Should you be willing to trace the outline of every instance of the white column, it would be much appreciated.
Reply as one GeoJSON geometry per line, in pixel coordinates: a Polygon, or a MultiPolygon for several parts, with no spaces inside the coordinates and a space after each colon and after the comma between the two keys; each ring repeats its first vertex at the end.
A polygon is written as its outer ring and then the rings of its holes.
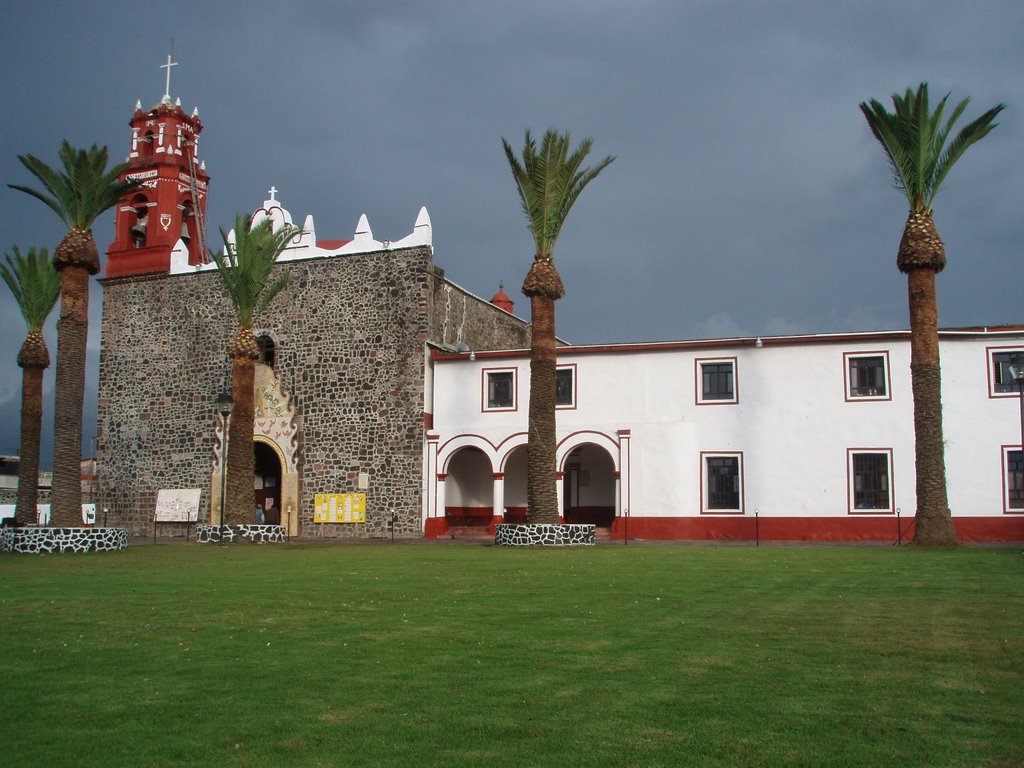
{"type": "Polygon", "coordinates": [[[618,430],[619,446],[619,473],[616,485],[618,504],[617,514],[627,514],[631,516],[633,511],[630,507],[630,461],[631,431],[627,429],[618,430]]]}
{"type": "Polygon", "coordinates": [[[437,515],[436,502],[436,494],[438,489],[437,470],[437,457],[439,441],[439,435],[428,433],[425,447],[424,466],[424,494],[423,509],[424,527],[426,519],[437,515]]]}
{"type": "Polygon", "coordinates": [[[504,473],[493,473],[493,503],[492,516],[497,519],[503,519],[504,515],[504,473]]]}
{"type": "Polygon", "coordinates": [[[437,474],[436,493],[436,501],[435,516],[443,519],[445,515],[446,499],[446,495],[445,491],[446,487],[446,476],[442,474],[437,474]]]}

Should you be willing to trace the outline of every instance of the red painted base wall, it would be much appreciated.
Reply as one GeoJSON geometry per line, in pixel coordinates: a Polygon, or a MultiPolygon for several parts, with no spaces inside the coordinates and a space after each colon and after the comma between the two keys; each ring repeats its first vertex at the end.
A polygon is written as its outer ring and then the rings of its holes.
{"type": "MultiPolygon", "coordinates": [[[[623,540],[627,533],[630,540],[709,540],[754,541],[757,537],[765,541],[818,541],[823,542],[898,541],[897,517],[787,518],[762,518],[756,522],[751,516],[719,517],[647,517],[615,518],[609,535],[612,540],[623,540]]],[[[961,542],[1009,542],[1024,541],[1024,516],[994,516],[990,517],[954,517],[954,524],[961,542]]],[[[424,533],[426,539],[445,536],[450,527],[444,518],[427,518],[424,533]]],[[[903,542],[910,542],[914,533],[913,517],[902,517],[899,522],[903,542]]],[[[487,518],[487,528],[492,530],[495,523],[520,521],[517,514],[516,519],[487,518]]]]}
{"type": "Polygon", "coordinates": [[[108,278],[151,273],[167,273],[170,268],[170,246],[155,246],[108,253],[105,275],[108,278]]]}
{"type": "Polygon", "coordinates": [[[492,512],[492,508],[470,507],[447,507],[445,518],[449,527],[481,527],[486,528],[491,524],[492,512]]]}
{"type": "MultiPolygon", "coordinates": [[[[762,518],[758,521],[748,516],[727,518],[694,517],[684,518],[629,518],[627,536],[631,539],[670,540],[753,540],[758,537],[766,541],[804,541],[843,542],[912,540],[915,526],[913,518],[876,517],[808,518],[762,518]]],[[[954,518],[954,525],[961,542],[1006,541],[1024,541],[1024,517],[988,517],[954,518]]],[[[612,525],[611,538],[622,540],[628,523],[619,516],[612,525]]]]}

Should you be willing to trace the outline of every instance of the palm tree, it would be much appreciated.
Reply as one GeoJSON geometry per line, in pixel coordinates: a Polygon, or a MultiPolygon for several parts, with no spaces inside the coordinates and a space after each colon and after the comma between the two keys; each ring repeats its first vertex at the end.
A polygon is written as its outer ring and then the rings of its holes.
{"type": "Polygon", "coordinates": [[[76,149],[64,140],[58,154],[62,169],[54,170],[32,155],[21,155],[17,158],[44,186],[45,192],[14,184],[8,185],[35,197],[51,208],[69,229],[54,253],[54,265],[60,273],[61,307],[58,325],[57,369],[56,373],[52,520],[56,527],[81,525],[81,444],[88,324],[89,278],[100,270],[99,256],[91,230],[93,221],[140,185],[120,178],[127,168],[127,163],[118,164],[107,171],[108,153],[106,148],[76,149]]]}
{"type": "Polygon", "coordinates": [[[41,330],[57,300],[60,290],[60,276],[54,267],[46,249],[30,248],[25,256],[13,245],[13,256],[5,254],[7,264],[0,264],[0,275],[11,291],[26,322],[28,332],[17,359],[18,364],[23,370],[22,401],[20,427],[20,457],[16,514],[16,521],[22,525],[34,520],[38,494],[38,480],[42,407],[43,373],[50,363],[49,353],[41,330]]]}
{"type": "Polygon", "coordinates": [[[616,158],[609,155],[594,167],[581,167],[592,147],[592,139],[583,139],[570,155],[570,133],[560,134],[550,128],[542,138],[539,152],[530,131],[526,129],[521,161],[504,137],[502,142],[534,240],[535,257],[521,290],[531,301],[531,378],[528,423],[528,469],[527,490],[528,522],[533,523],[557,524],[559,519],[556,479],[556,366],[555,301],[565,294],[564,286],[552,259],[554,246],[570,210],[585,186],[616,158]]]}
{"type": "Polygon", "coordinates": [[[945,249],[932,218],[933,202],[951,168],[970,146],[987,135],[997,125],[992,121],[1004,107],[1001,103],[961,129],[947,146],[952,128],[967,107],[969,98],[958,103],[944,123],[942,119],[949,93],[931,111],[927,83],[920,84],[916,92],[908,88],[904,95],[892,94],[893,114],[875,99],[859,105],[875,138],[880,142],[891,166],[897,187],[906,195],[910,209],[898,251],[897,268],[907,275],[911,338],[911,368],[914,411],[917,506],[914,543],[924,545],[948,545],[958,543],[948,506],[942,427],[941,384],[937,323],[936,276],[946,265],[945,249]]]}
{"type": "Polygon", "coordinates": [[[236,525],[253,522],[254,506],[253,488],[254,472],[253,428],[254,424],[254,384],[255,362],[261,357],[253,331],[254,316],[264,310],[287,282],[288,274],[283,272],[273,284],[268,283],[278,257],[299,229],[291,225],[285,225],[275,232],[268,218],[251,227],[245,216],[237,215],[233,239],[221,229],[226,253],[211,253],[229,299],[234,308],[239,327],[228,348],[232,364],[232,395],[234,405],[229,423],[228,450],[225,467],[227,474],[224,505],[224,524],[236,525]]]}

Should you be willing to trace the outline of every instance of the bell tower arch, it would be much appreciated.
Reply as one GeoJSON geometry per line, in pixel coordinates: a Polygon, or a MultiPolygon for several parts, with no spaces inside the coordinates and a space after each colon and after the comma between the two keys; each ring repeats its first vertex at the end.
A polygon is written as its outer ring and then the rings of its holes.
{"type": "Polygon", "coordinates": [[[188,264],[195,265],[207,262],[204,229],[207,190],[209,179],[204,163],[198,159],[198,144],[202,126],[195,108],[190,116],[182,110],[180,101],[171,99],[171,68],[177,65],[168,55],[165,93],[159,103],[145,110],[139,100],[129,123],[131,130],[131,145],[124,177],[142,182],[141,189],[119,202],[116,212],[114,242],[108,246],[106,276],[114,277],[170,271],[171,252],[180,246],[188,253],[188,264]]]}

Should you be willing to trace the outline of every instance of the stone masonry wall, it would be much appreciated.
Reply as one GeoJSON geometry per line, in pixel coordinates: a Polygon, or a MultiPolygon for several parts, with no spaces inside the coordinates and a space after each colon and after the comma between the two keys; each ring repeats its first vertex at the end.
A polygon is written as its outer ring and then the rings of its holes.
{"type": "Polygon", "coordinates": [[[439,273],[432,282],[429,321],[430,341],[453,346],[459,343],[466,343],[472,350],[513,349],[529,348],[530,332],[528,324],[500,310],[490,303],[445,280],[439,273]]]}
{"type": "MultiPolygon", "coordinates": [[[[424,375],[424,342],[464,343],[475,349],[522,347],[528,344],[528,324],[449,284],[433,265],[429,247],[287,263],[290,282],[256,323],[256,333],[269,332],[277,342],[275,371],[296,402],[300,434],[300,534],[336,537],[388,536],[393,514],[396,536],[421,536],[424,375]],[[314,494],[364,492],[357,487],[360,472],[368,476],[366,524],[313,525],[314,494]]],[[[237,324],[216,272],[130,277],[105,280],[99,391],[100,504],[109,508],[110,525],[124,525],[137,535],[151,532],[157,492],[160,488],[202,488],[200,521],[209,521],[209,493],[215,431],[214,400],[230,381],[230,362],[226,350],[237,324]]]]}
{"type": "MultiPolygon", "coordinates": [[[[4,488],[0,489],[0,504],[16,504],[17,500],[17,487],[13,488],[4,488]]],[[[38,490],[37,504],[46,504],[50,503],[51,497],[51,488],[47,487],[38,490]]],[[[89,498],[87,494],[83,492],[83,503],[89,503],[89,498]]]]}

